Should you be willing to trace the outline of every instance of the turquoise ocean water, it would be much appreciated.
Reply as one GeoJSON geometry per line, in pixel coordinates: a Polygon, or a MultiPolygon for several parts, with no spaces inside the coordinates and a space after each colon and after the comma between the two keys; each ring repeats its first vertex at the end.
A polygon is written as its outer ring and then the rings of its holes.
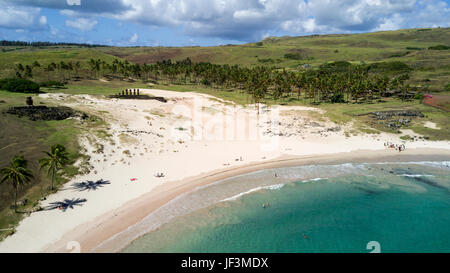
{"type": "Polygon", "coordinates": [[[176,200],[157,215],[150,216],[135,229],[142,229],[134,234],[142,235],[125,248],[122,252],[370,252],[366,245],[371,241],[379,242],[381,252],[450,252],[450,162],[421,162],[417,163],[344,164],[329,166],[306,166],[263,171],[234,178],[199,189],[176,200]],[[269,207],[263,208],[262,203],[269,203],[269,207]]]}

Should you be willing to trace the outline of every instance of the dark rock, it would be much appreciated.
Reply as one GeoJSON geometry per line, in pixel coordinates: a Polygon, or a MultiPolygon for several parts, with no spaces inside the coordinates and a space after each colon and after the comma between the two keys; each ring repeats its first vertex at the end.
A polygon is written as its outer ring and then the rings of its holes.
{"type": "Polygon", "coordinates": [[[341,131],[341,128],[338,126],[336,127],[329,128],[325,131],[332,132],[337,132],[341,131]]]}
{"type": "Polygon", "coordinates": [[[424,117],[424,116],[421,112],[417,111],[405,110],[396,111],[392,110],[393,111],[380,111],[368,113],[375,119],[380,120],[385,120],[394,117],[402,116],[405,117],[424,117]]]}
{"type": "Polygon", "coordinates": [[[68,107],[58,107],[36,106],[28,106],[24,107],[13,107],[7,110],[6,113],[14,115],[21,117],[25,116],[34,121],[39,120],[62,120],[66,119],[70,117],[80,116],[85,119],[87,118],[87,115],[83,113],[79,113],[72,109],[68,107]]]}
{"type": "Polygon", "coordinates": [[[157,100],[161,102],[166,103],[167,101],[164,97],[160,97],[144,95],[131,95],[131,91],[130,90],[130,95],[125,94],[125,96],[122,92],[122,94],[114,95],[110,95],[109,98],[128,99],[149,100],[157,100]]]}

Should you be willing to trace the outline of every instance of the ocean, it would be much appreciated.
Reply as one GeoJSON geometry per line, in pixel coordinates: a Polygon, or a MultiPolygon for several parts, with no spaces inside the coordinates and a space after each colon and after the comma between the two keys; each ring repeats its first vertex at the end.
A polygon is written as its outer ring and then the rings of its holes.
{"type": "Polygon", "coordinates": [[[450,252],[450,161],[439,162],[358,163],[350,164],[302,166],[260,171],[228,179],[203,187],[179,197],[149,216],[140,223],[128,230],[128,238],[137,238],[121,251],[126,252],[218,252],[337,253],[400,252],[404,253],[425,252],[450,252]]]}

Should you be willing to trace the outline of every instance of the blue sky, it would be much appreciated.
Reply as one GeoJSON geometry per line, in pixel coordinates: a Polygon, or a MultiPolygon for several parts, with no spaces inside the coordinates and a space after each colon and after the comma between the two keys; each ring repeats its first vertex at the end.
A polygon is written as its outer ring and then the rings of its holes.
{"type": "Polygon", "coordinates": [[[450,27],[450,0],[250,0],[246,1],[242,0],[0,0],[0,40],[71,42],[103,44],[121,46],[173,46],[234,44],[258,41],[269,36],[324,34],[333,33],[350,33],[422,27],[450,27]]]}

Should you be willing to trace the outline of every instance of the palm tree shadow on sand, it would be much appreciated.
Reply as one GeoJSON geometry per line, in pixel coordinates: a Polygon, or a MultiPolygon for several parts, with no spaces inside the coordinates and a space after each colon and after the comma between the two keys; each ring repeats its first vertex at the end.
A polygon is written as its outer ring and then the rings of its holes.
{"type": "Polygon", "coordinates": [[[95,181],[90,181],[75,183],[72,185],[74,189],[78,190],[79,191],[84,191],[88,190],[89,191],[94,190],[94,191],[101,187],[105,186],[103,185],[112,184],[108,181],[106,181],[102,179],[95,181]]]}
{"type": "Polygon", "coordinates": [[[66,199],[63,201],[54,202],[50,203],[51,204],[44,209],[47,210],[59,209],[65,212],[68,208],[74,209],[75,206],[82,206],[85,201],[86,203],[87,199],[74,198],[72,199],[66,199]]]}

